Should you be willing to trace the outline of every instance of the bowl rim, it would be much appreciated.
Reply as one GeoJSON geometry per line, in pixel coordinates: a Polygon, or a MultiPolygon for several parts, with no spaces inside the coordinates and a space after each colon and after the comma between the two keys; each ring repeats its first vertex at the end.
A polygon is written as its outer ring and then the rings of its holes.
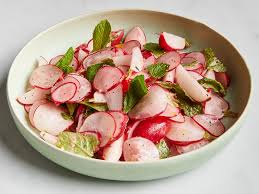
{"type": "MultiPolygon", "coordinates": [[[[160,11],[149,9],[125,8],[121,9],[103,9],[96,11],[97,10],[90,11],[87,13],[64,20],[55,24],[43,31],[39,33],[35,36],[28,42],[25,45],[19,52],[15,58],[9,70],[6,86],[7,99],[10,111],[13,113],[12,116],[14,120],[18,121],[23,128],[28,131],[30,135],[37,139],[39,141],[47,145],[50,149],[54,149],[66,155],[80,159],[96,162],[104,164],[113,164],[125,166],[126,165],[142,166],[143,165],[145,166],[149,164],[159,164],[166,163],[171,161],[175,162],[185,160],[192,157],[197,154],[208,151],[224,142],[224,138],[225,139],[233,134],[235,129],[237,130],[238,126],[241,126],[242,122],[245,118],[251,105],[253,89],[253,83],[250,71],[246,61],[239,51],[237,47],[232,44],[228,39],[206,24],[189,18],[184,16],[177,15],[169,12],[170,11],[160,11]],[[14,110],[14,106],[13,102],[17,102],[11,100],[10,92],[11,88],[10,83],[12,78],[12,74],[14,67],[15,62],[16,64],[17,59],[22,53],[31,43],[33,41],[39,38],[43,35],[52,31],[64,24],[72,23],[83,18],[91,16],[96,16],[105,14],[109,14],[117,12],[142,12],[160,14],[177,17],[183,19],[187,20],[190,22],[196,23],[201,25],[216,33],[225,41],[229,44],[237,51],[244,63],[248,73],[250,88],[248,96],[247,102],[242,112],[232,126],[223,134],[218,138],[211,142],[207,145],[196,150],[183,154],[159,160],[151,161],[140,161],[136,162],[118,161],[115,162],[111,161],[102,160],[93,158],[89,158],[62,150],[51,144],[45,141],[31,129],[33,127],[26,126],[19,120],[14,110]]],[[[40,151],[36,149],[38,152],[40,151]]]]}

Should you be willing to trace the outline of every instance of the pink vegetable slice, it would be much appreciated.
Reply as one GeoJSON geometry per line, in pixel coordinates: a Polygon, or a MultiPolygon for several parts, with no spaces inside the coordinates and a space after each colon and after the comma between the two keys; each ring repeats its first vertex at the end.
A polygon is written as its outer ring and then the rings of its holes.
{"type": "Polygon", "coordinates": [[[58,67],[51,65],[42,65],[44,66],[40,66],[33,71],[30,78],[29,82],[31,85],[31,86],[43,89],[49,89],[62,77],[63,73],[58,67]]]}
{"type": "Polygon", "coordinates": [[[79,49],[77,56],[77,59],[80,64],[81,64],[81,63],[83,60],[84,59],[88,56],[89,52],[86,51],[82,49],[79,49]]]}
{"type": "Polygon", "coordinates": [[[174,83],[175,81],[175,68],[174,70],[168,71],[163,78],[163,81],[168,82],[174,83]]]}
{"type": "Polygon", "coordinates": [[[28,114],[32,105],[24,105],[24,109],[28,114]]]}
{"type": "Polygon", "coordinates": [[[179,112],[176,116],[169,118],[170,120],[174,122],[181,123],[185,122],[185,118],[181,112],[179,112]]]}
{"type": "Polygon", "coordinates": [[[76,127],[76,131],[79,131],[84,122],[85,118],[85,114],[83,113],[81,113],[78,117],[77,126],[76,127]]]}
{"type": "Polygon", "coordinates": [[[196,61],[197,60],[191,57],[186,57],[182,59],[181,62],[182,65],[185,64],[187,65],[183,67],[185,68],[185,69],[189,71],[196,70],[194,69],[199,69],[199,68],[204,66],[200,63],[196,61]],[[189,66],[186,64],[191,64],[194,63],[193,65],[189,66]]]}
{"type": "Polygon", "coordinates": [[[135,72],[139,72],[143,70],[144,68],[144,61],[141,51],[139,47],[136,47],[132,49],[132,55],[130,65],[130,69],[135,72]]]}
{"type": "Polygon", "coordinates": [[[33,120],[34,114],[36,110],[39,106],[48,102],[48,101],[44,99],[45,100],[40,100],[35,102],[30,108],[29,113],[29,119],[32,126],[34,127],[34,121],[33,120]]]}
{"type": "Polygon", "coordinates": [[[198,102],[203,102],[209,99],[210,98],[208,92],[188,73],[180,64],[176,69],[176,81],[183,90],[194,100],[198,102]]]}
{"type": "Polygon", "coordinates": [[[206,114],[213,115],[220,119],[221,118],[224,116],[224,112],[228,110],[229,109],[229,105],[227,101],[226,100],[215,93],[211,91],[210,93],[211,99],[206,102],[205,101],[204,112],[206,114]]]}
{"type": "Polygon", "coordinates": [[[136,47],[142,48],[141,47],[141,45],[139,41],[135,40],[130,40],[132,41],[125,42],[122,47],[123,51],[126,55],[131,55],[132,53],[132,49],[136,47]]]}
{"type": "Polygon", "coordinates": [[[129,120],[128,116],[119,111],[109,111],[109,112],[113,117],[115,121],[116,125],[116,128],[113,135],[113,140],[117,140],[122,134],[124,134],[125,129],[128,121],[129,120]]]}
{"type": "Polygon", "coordinates": [[[122,80],[124,76],[124,75],[119,68],[108,66],[103,66],[103,67],[99,69],[94,78],[93,84],[94,88],[100,92],[106,92],[117,86],[122,80]]]}
{"type": "Polygon", "coordinates": [[[132,28],[127,34],[125,38],[125,43],[130,41],[133,40],[137,40],[141,45],[142,48],[146,43],[146,37],[144,32],[139,26],[135,26],[137,27],[132,28]]]}
{"type": "Polygon", "coordinates": [[[176,148],[179,153],[182,154],[198,149],[208,144],[210,142],[206,140],[202,140],[194,143],[188,144],[190,145],[182,146],[176,145],[176,148]]]}
{"type": "Polygon", "coordinates": [[[168,103],[164,112],[161,112],[163,113],[158,116],[162,116],[167,117],[172,117],[176,116],[179,112],[180,111],[179,108],[176,107],[168,103]]]}
{"type": "MultiPolygon", "coordinates": [[[[59,60],[63,57],[63,55],[59,55],[55,57],[50,60],[49,64],[52,65],[56,65],[59,60]]],[[[73,59],[70,65],[71,66],[72,66],[74,70],[78,70],[77,69],[79,65],[77,60],[74,56],[73,59]]]]}
{"type": "Polygon", "coordinates": [[[78,80],[75,78],[71,76],[66,76],[65,78],[59,81],[52,87],[50,91],[51,91],[52,94],[54,91],[55,90],[62,85],[66,83],[74,83],[76,86],[78,90],[80,88],[80,84],[78,80]]]}
{"type": "Polygon", "coordinates": [[[205,73],[204,77],[215,80],[215,74],[213,70],[209,70],[205,73]]]}
{"type": "Polygon", "coordinates": [[[228,75],[224,72],[216,72],[215,75],[216,80],[221,83],[224,88],[227,88],[228,87],[230,83],[230,79],[228,75]]]}
{"type": "Polygon", "coordinates": [[[125,161],[146,161],[159,160],[159,154],[158,150],[153,142],[147,139],[140,137],[135,137],[125,141],[123,145],[123,154],[125,161]]]}
{"type": "Polygon", "coordinates": [[[106,99],[105,94],[101,93],[97,91],[94,93],[94,98],[93,102],[98,103],[106,103],[107,102],[106,99]]]}
{"type": "Polygon", "coordinates": [[[184,38],[177,36],[176,35],[165,32],[162,32],[159,37],[159,45],[164,49],[167,51],[177,50],[182,49],[184,49],[185,45],[185,41],[186,42],[184,38]]]}
{"type": "Polygon", "coordinates": [[[88,41],[87,46],[88,51],[90,51],[90,53],[93,49],[93,39],[92,39],[88,41]]]}
{"type": "Polygon", "coordinates": [[[104,160],[116,162],[117,160],[118,162],[122,155],[122,149],[124,141],[124,134],[122,134],[117,140],[113,142],[109,145],[103,149],[103,155],[102,157],[104,160]]]}
{"type": "Polygon", "coordinates": [[[40,135],[42,139],[49,143],[53,145],[56,145],[58,138],[57,137],[43,131],[39,133],[41,134],[40,135]]]}
{"type": "Polygon", "coordinates": [[[185,145],[201,140],[203,137],[205,132],[192,118],[185,116],[185,121],[182,123],[171,122],[171,127],[168,131],[166,135],[167,138],[171,140],[174,144],[181,145],[185,145]]]}
{"type": "Polygon", "coordinates": [[[69,102],[73,103],[76,102],[80,102],[86,98],[90,93],[92,89],[91,87],[91,83],[85,78],[77,74],[71,74],[67,75],[70,77],[70,76],[78,80],[79,84],[79,88],[77,85],[77,89],[76,93],[73,98],[68,101],[69,102]]]}
{"type": "Polygon", "coordinates": [[[20,104],[25,105],[31,105],[35,102],[39,100],[47,98],[46,97],[46,95],[50,94],[50,90],[48,90],[37,88],[33,88],[33,89],[27,92],[21,96],[17,98],[17,100],[20,104]]]}
{"type": "Polygon", "coordinates": [[[171,52],[168,52],[164,54],[157,59],[157,63],[165,63],[170,65],[169,70],[173,70],[174,69],[180,64],[181,58],[178,52],[174,51],[169,51],[171,52]]]}
{"type": "Polygon", "coordinates": [[[134,79],[135,77],[139,75],[143,75],[145,80],[149,80],[147,79],[151,78],[150,74],[146,73],[148,72],[143,71],[139,72],[135,73],[137,72],[133,72],[131,76],[130,75],[130,79],[134,79]]]}
{"type": "Polygon", "coordinates": [[[124,65],[125,66],[130,66],[132,55],[118,55],[120,56],[116,56],[112,58],[115,65],[116,66],[120,66],[124,65]]]}
{"type": "Polygon", "coordinates": [[[111,46],[116,46],[114,45],[120,44],[121,41],[124,35],[124,30],[122,29],[120,30],[119,30],[111,32],[112,39],[113,39],[111,43],[111,46]]]}
{"type": "Polygon", "coordinates": [[[62,117],[62,113],[66,112],[65,111],[65,109],[56,106],[51,102],[46,102],[48,103],[41,104],[36,110],[33,117],[33,120],[35,127],[36,128],[41,131],[44,131],[50,134],[55,136],[57,135],[68,128],[72,125],[74,121],[72,120],[66,120],[62,117]]]}
{"type": "Polygon", "coordinates": [[[47,65],[48,63],[48,62],[44,57],[40,56],[37,60],[38,64],[38,66],[47,65]]]}
{"type": "Polygon", "coordinates": [[[152,86],[151,86],[147,94],[143,97],[142,98],[128,114],[131,119],[143,119],[151,117],[158,115],[163,112],[166,108],[168,101],[167,95],[165,90],[159,86],[158,85],[154,85],[152,86]]]}
{"type": "Polygon", "coordinates": [[[201,126],[201,127],[212,135],[217,137],[221,135],[225,132],[225,128],[221,121],[215,116],[211,115],[202,114],[200,115],[195,115],[193,118],[194,121],[201,126]]]}
{"type": "Polygon", "coordinates": [[[85,120],[79,131],[80,132],[94,131],[101,134],[101,140],[100,147],[103,147],[110,142],[116,129],[116,124],[114,119],[112,115],[106,112],[97,112],[88,116],[85,120]]]}
{"type": "Polygon", "coordinates": [[[121,66],[116,66],[125,74],[123,75],[127,75],[129,70],[129,66],[123,65],[119,65],[121,66]]]}
{"type": "Polygon", "coordinates": [[[196,80],[204,79],[203,78],[203,76],[202,76],[198,73],[194,71],[188,71],[189,74],[196,80]]]}
{"type": "Polygon", "coordinates": [[[144,68],[146,68],[151,65],[154,64],[155,64],[156,59],[153,55],[145,59],[144,60],[144,68]]]}
{"type": "Polygon", "coordinates": [[[109,110],[120,111],[122,110],[123,98],[123,91],[122,84],[117,85],[116,87],[105,93],[105,97],[107,104],[109,110]]]}
{"type": "Polygon", "coordinates": [[[135,121],[134,121],[130,124],[127,126],[127,129],[125,134],[126,134],[125,140],[126,139],[130,139],[132,136],[135,129],[142,120],[137,120],[135,121]]]}
{"type": "Polygon", "coordinates": [[[53,100],[56,104],[60,104],[66,102],[67,102],[75,96],[77,89],[76,85],[75,84],[71,82],[66,82],[68,83],[65,83],[56,88],[51,94],[51,96],[53,100]]]}
{"type": "Polygon", "coordinates": [[[205,63],[205,58],[203,54],[204,53],[198,52],[192,52],[188,54],[184,57],[190,57],[195,59],[200,63],[203,65],[205,65],[206,61],[205,63]]]}

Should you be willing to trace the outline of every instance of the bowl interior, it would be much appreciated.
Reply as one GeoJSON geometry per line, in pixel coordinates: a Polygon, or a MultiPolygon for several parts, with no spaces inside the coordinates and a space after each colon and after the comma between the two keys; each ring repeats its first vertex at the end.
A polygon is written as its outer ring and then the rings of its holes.
{"type": "MultiPolygon", "coordinates": [[[[16,58],[11,68],[9,75],[7,88],[10,105],[15,115],[25,128],[34,134],[38,133],[30,125],[27,120],[25,112],[22,106],[16,102],[16,97],[24,93],[28,80],[30,74],[35,67],[37,57],[42,56],[49,60],[54,56],[64,53],[68,47],[72,46],[74,47],[92,38],[92,32],[96,24],[102,19],[108,19],[112,25],[112,29],[116,30],[121,28],[128,29],[134,26],[139,25],[143,28],[147,36],[147,42],[158,42],[158,32],[165,31],[187,38],[192,44],[191,50],[201,50],[207,47],[213,48],[218,56],[224,63],[227,67],[231,78],[231,85],[228,91],[227,98],[229,100],[232,110],[239,113],[243,112],[248,101],[251,88],[250,76],[246,64],[235,48],[223,37],[211,29],[200,23],[184,18],[164,13],[151,11],[135,10],[125,10],[121,11],[113,11],[79,17],[62,23],[55,26],[40,34],[27,44],[23,50],[19,54],[16,58]]],[[[236,119],[228,119],[224,121],[228,129],[236,122],[236,119]]]]}

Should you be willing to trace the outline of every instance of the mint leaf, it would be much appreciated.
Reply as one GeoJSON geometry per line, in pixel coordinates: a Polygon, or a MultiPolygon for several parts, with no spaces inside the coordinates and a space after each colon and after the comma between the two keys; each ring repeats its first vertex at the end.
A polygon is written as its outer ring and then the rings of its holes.
{"type": "Polygon", "coordinates": [[[66,103],[66,105],[70,115],[73,116],[74,112],[78,105],[79,104],[76,104],[66,103]]]}
{"type": "Polygon", "coordinates": [[[156,82],[163,88],[171,90],[172,89],[175,87],[175,84],[170,82],[166,82],[158,81],[156,82]]]}
{"type": "Polygon", "coordinates": [[[108,108],[106,104],[100,103],[93,103],[89,102],[89,99],[86,99],[83,101],[79,103],[82,104],[95,110],[100,111],[104,111],[108,110],[108,108]]]}
{"type": "Polygon", "coordinates": [[[124,112],[127,113],[131,110],[142,97],[147,94],[148,91],[147,88],[143,75],[138,75],[131,81],[128,92],[127,92],[125,97],[124,100],[124,112]]]}
{"type": "Polygon", "coordinates": [[[102,20],[102,21],[98,23],[94,30],[93,35],[93,51],[96,51],[106,47],[106,46],[110,39],[111,27],[110,22],[109,24],[108,20],[102,20]]]}
{"type": "Polygon", "coordinates": [[[93,135],[83,135],[79,133],[67,132],[62,132],[58,135],[58,139],[56,145],[59,148],[66,151],[77,154],[82,156],[89,157],[93,157],[97,149],[99,144],[99,140],[93,135]]]}
{"type": "Polygon", "coordinates": [[[237,118],[238,118],[238,116],[239,114],[232,111],[230,110],[226,110],[228,111],[224,112],[224,117],[237,118]]]}
{"type": "Polygon", "coordinates": [[[164,50],[161,48],[159,44],[155,43],[147,43],[144,45],[144,49],[151,52],[156,56],[158,57],[164,54],[164,50]]]}
{"type": "Polygon", "coordinates": [[[70,115],[70,114],[63,112],[62,111],[61,116],[62,116],[64,120],[73,120],[73,116],[70,115]]]}
{"type": "Polygon", "coordinates": [[[185,39],[185,48],[187,48],[191,47],[191,45],[190,41],[185,39]]]}
{"type": "Polygon", "coordinates": [[[170,154],[170,150],[166,142],[164,141],[166,140],[161,139],[159,143],[157,144],[156,145],[157,148],[159,152],[160,158],[161,159],[168,158],[170,154]]]}
{"type": "Polygon", "coordinates": [[[104,59],[102,62],[103,64],[111,66],[115,66],[115,65],[112,59],[106,58],[108,59],[104,59]]]}
{"type": "Polygon", "coordinates": [[[147,67],[148,71],[151,76],[155,78],[159,78],[163,77],[166,73],[169,67],[169,65],[164,63],[157,63],[159,64],[154,64],[147,67]]]}
{"type": "Polygon", "coordinates": [[[213,141],[215,139],[217,138],[206,131],[205,132],[203,138],[204,139],[209,141],[213,141]]]}
{"type": "Polygon", "coordinates": [[[226,68],[222,62],[220,62],[219,58],[218,60],[214,53],[212,49],[211,48],[207,48],[203,51],[206,61],[206,63],[207,69],[216,71],[217,72],[226,72],[226,68]]]}
{"type": "Polygon", "coordinates": [[[178,103],[179,107],[184,111],[185,115],[192,117],[193,116],[199,114],[201,114],[203,111],[201,103],[193,102],[185,93],[180,87],[178,84],[174,84],[172,87],[171,91],[175,93],[178,103]]]}
{"type": "Polygon", "coordinates": [[[205,78],[205,77],[202,79],[197,81],[203,86],[203,87],[207,89],[210,88],[214,90],[214,92],[224,95],[226,94],[225,88],[223,87],[221,83],[213,79],[205,78]]]}
{"type": "Polygon", "coordinates": [[[74,71],[73,67],[70,65],[73,59],[74,53],[74,51],[72,47],[70,47],[62,58],[57,62],[56,66],[62,70],[62,71],[66,73],[70,73],[74,71]]]}
{"type": "Polygon", "coordinates": [[[196,66],[198,62],[196,60],[190,63],[188,63],[180,64],[184,67],[192,67],[196,66]]]}

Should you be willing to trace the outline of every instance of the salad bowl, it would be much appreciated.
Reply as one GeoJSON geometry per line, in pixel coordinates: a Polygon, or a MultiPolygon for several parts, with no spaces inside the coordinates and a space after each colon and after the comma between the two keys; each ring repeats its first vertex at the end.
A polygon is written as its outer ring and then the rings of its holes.
{"type": "Polygon", "coordinates": [[[243,123],[247,113],[251,94],[252,86],[250,74],[246,63],[235,47],[224,37],[204,24],[185,18],[171,14],[154,11],[142,10],[116,10],[114,11],[106,11],[77,17],[58,24],[41,33],[31,40],[20,52],[15,59],[10,69],[7,84],[7,96],[10,110],[16,125],[20,132],[31,145],[44,156],[56,163],[66,168],[81,174],[104,179],[124,181],[132,181],[156,179],[170,176],[190,170],[201,165],[226,146],[238,131],[243,123]],[[69,152],[63,151],[41,139],[38,132],[29,124],[25,111],[21,105],[17,102],[16,97],[24,93],[28,80],[30,74],[36,66],[36,59],[39,55],[48,58],[63,52],[69,47],[78,45],[92,37],[92,30],[97,22],[104,19],[109,20],[113,28],[118,29],[123,28],[127,31],[130,27],[138,25],[142,27],[146,33],[148,40],[152,41],[157,40],[157,33],[164,31],[172,32],[187,38],[193,45],[190,50],[201,50],[208,47],[212,47],[221,61],[226,65],[231,78],[231,84],[226,97],[231,106],[232,111],[239,113],[237,118],[222,120],[227,129],[224,134],[209,144],[197,150],[184,154],[156,161],[136,162],[113,162],[83,157],[69,152]]]}

